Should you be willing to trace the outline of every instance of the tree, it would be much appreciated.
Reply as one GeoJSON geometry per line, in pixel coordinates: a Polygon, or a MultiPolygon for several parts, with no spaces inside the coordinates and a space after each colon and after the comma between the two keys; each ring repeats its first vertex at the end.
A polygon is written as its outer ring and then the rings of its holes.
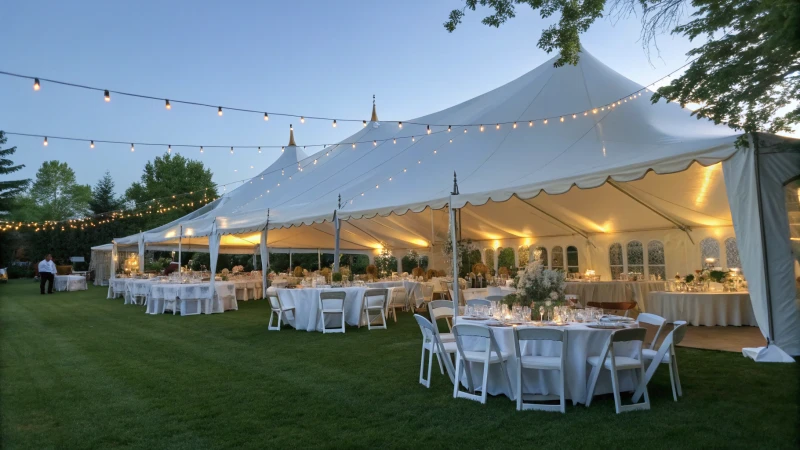
{"type": "Polygon", "coordinates": [[[490,7],[495,13],[483,18],[483,24],[496,27],[515,16],[515,5],[528,5],[545,18],[560,12],[560,21],[542,32],[538,46],[548,52],[558,49],[561,55],[554,65],[577,64],[580,50],[580,37],[598,17],[602,17],[605,6],[622,14],[633,12],[639,7],[642,11],[642,42],[646,48],[655,43],[655,35],[668,30],[693,40],[699,37],[708,37],[707,43],[690,51],[687,56],[696,58],[684,74],[656,92],[651,99],[655,103],[661,98],[683,104],[697,103],[702,106],[692,113],[748,132],[765,131],[772,132],[791,131],[792,126],[800,121],[800,42],[800,3],[796,0],[692,0],[691,5],[695,10],[689,23],[682,23],[682,11],[689,0],[465,0],[465,8],[451,12],[445,28],[452,33],[460,23],[467,9],[475,10],[478,5],[490,7]]]}
{"type": "Polygon", "coordinates": [[[107,170],[104,175],[98,182],[96,186],[92,190],[92,197],[89,202],[89,207],[92,213],[96,215],[117,210],[122,207],[123,202],[115,196],[114,191],[115,184],[109,172],[107,170]]]}
{"type": "Polygon", "coordinates": [[[217,192],[212,181],[212,174],[210,170],[205,168],[202,162],[188,159],[180,155],[165,154],[146,164],[140,182],[135,182],[127,189],[125,194],[126,198],[136,203],[136,208],[152,211],[142,225],[143,229],[151,228],[181,217],[206,204],[203,200],[217,197],[217,192]],[[168,209],[161,213],[157,213],[160,204],[168,209]]]}
{"type": "MultiPolygon", "coordinates": [[[[9,211],[14,197],[23,192],[29,185],[31,179],[23,180],[0,180],[0,211],[9,211]]],[[[5,176],[18,171],[25,167],[25,165],[14,165],[12,161],[6,157],[13,155],[16,151],[16,146],[5,149],[0,148],[0,175],[5,176]]],[[[8,141],[3,131],[0,131],[0,145],[4,144],[8,141]]]]}
{"type": "Polygon", "coordinates": [[[77,183],[75,173],[66,162],[52,161],[45,161],[37,172],[35,181],[31,187],[29,195],[25,201],[30,203],[33,207],[31,211],[34,220],[39,221],[49,220],[58,221],[83,217],[87,215],[89,210],[88,204],[91,197],[91,188],[87,185],[81,185],[77,183]]]}

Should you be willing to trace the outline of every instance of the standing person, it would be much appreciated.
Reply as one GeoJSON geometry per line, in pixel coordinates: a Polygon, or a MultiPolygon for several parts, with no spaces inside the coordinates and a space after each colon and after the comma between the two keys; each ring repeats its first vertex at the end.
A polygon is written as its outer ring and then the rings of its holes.
{"type": "Polygon", "coordinates": [[[55,264],[52,260],[51,254],[47,254],[44,260],[41,261],[38,265],[38,269],[40,277],[40,289],[41,295],[45,295],[45,283],[49,282],[47,293],[52,294],[53,292],[54,276],[56,272],[56,268],[55,264]]]}

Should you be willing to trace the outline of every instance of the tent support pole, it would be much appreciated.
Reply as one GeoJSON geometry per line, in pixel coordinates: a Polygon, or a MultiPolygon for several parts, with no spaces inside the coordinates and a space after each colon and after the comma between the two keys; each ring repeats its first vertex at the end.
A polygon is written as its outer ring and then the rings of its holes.
{"type": "Polygon", "coordinates": [[[767,338],[767,347],[774,338],[774,328],[769,268],[765,230],[760,175],[760,148],[757,133],[751,132],[750,136],[754,149],[755,174],[757,201],[760,230],[760,235],[763,257],[763,267],[765,279],[765,287],[768,317],[769,334],[767,338]]]}
{"type": "Polygon", "coordinates": [[[453,306],[454,324],[458,315],[459,310],[460,288],[459,290],[458,247],[456,217],[456,212],[453,206],[453,198],[459,194],[457,182],[456,174],[454,171],[454,187],[451,193],[450,201],[448,206],[450,222],[450,233],[452,253],[453,281],[453,306]]]}
{"type": "Polygon", "coordinates": [[[334,211],[334,223],[335,233],[334,256],[334,263],[333,272],[338,273],[340,269],[340,224],[338,214],[338,209],[341,209],[341,194],[339,194],[338,199],[338,207],[336,211],[334,211]]]}
{"type": "Polygon", "coordinates": [[[549,213],[534,205],[525,200],[520,199],[523,203],[561,224],[570,230],[578,234],[586,239],[592,246],[596,248],[595,244],[590,241],[589,238],[588,233],[579,229],[574,227],[549,213]]]}
{"type": "Polygon", "coordinates": [[[670,222],[682,231],[686,233],[692,243],[695,244],[695,243],[690,233],[692,231],[690,227],[677,221],[653,207],[624,189],[613,180],[609,179],[607,183],[619,191],[633,200],[659,216],[670,222]]]}
{"type": "Polygon", "coordinates": [[[179,269],[178,273],[181,274],[182,270],[182,225],[180,225],[179,228],[179,236],[178,255],[178,259],[179,269]]]}

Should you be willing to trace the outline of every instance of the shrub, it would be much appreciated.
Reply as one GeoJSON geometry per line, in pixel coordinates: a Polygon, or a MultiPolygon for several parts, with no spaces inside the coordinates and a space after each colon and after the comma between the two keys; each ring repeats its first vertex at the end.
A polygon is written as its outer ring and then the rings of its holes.
{"type": "Polygon", "coordinates": [[[26,278],[32,278],[34,275],[34,269],[32,265],[27,266],[21,265],[13,265],[8,267],[7,271],[9,279],[26,278]]]}

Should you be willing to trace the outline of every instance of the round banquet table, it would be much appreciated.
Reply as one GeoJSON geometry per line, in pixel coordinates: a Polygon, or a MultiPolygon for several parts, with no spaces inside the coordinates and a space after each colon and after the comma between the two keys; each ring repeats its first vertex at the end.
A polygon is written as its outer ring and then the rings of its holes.
{"type": "MultiPolygon", "coordinates": [[[[572,400],[574,404],[585,404],[587,397],[587,386],[591,368],[585,360],[590,356],[599,356],[613,330],[592,329],[583,324],[574,323],[566,326],[551,327],[567,331],[567,355],[565,363],[566,378],[565,383],[566,392],[565,397],[572,400]]],[[[506,365],[511,383],[510,389],[503,379],[502,371],[499,364],[490,365],[487,392],[492,395],[505,395],[512,399],[516,399],[515,380],[518,372],[515,351],[513,327],[491,327],[501,352],[510,355],[506,365]]],[[[522,381],[524,394],[560,395],[560,379],[557,371],[543,371],[524,369],[522,381]]],[[[560,343],[545,341],[522,341],[521,346],[522,355],[560,356],[560,343]]],[[[598,379],[595,391],[596,395],[604,394],[613,392],[609,370],[602,370],[598,379]]],[[[617,356],[638,357],[640,343],[635,342],[616,344],[615,349],[617,356]]],[[[634,391],[635,387],[632,371],[619,371],[620,386],[621,392],[634,391]]],[[[471,363],[473,386],[480,387],[482,383],[483,368],[481,363],[471,363]]],[[[466,350],[471,350],[478,342],[478,338],[465,338],[466,350]]],[[[480,322],[457,318],[456,323],[480,324],[480,322]]],[[[461,381],[465,388],[466,373],[461,381]]]]}
{"type": "MultiPolygon", "coordinates": [[[[345,321],[348,325],[359,326],[364,293],[369,287],[345,287],[343,288],[308,288],[286,289],[276,289],[278,295],[284,308],[295,308],[294,320],[288,319],[285,315],[283,320],[298,330],[313,331],[322,331],[322,325],[319,319],[319,293],[325,291],[344,291],[346,295],[344,305],[345,321]]],[[[329,315],[326,319],[326,327],[334,327],[340,325],[340,318],[334,315],[329,315]]]]}
{"type": "Polygon", "coordinates": [[[54,291],[70,291],[87,290],[86,278],[81,275],[54,275],[54,291]]]}
{"type": "Polygon", "coordinates": [[[683,320],[694,326],[757,326],[749,294],[748,292],[651,292],[646,301],[646,311],[662,316],[670,323],[679,320],[683,320]]]}
{"type": "Polygon", "coordinates": [[[580,304],[585,305],[589,302],[636,302],[642,312],[651,312],[643,310],[643,304],[645,303],[649,293],[655,291],[665,291],[667,286],[666,281],[610,281],[588,282],[565,282],[565,294],[578,295],[580,304]]]}
{"type": "Polygon", "coordinates": [[[238,310],[235,295],[235,285],[231,282],[215,282],[215,295],[212,295],[210,282],[190,283],[183,284],[164,282],[150,282],[146,314],[161,314],[163,301],[174,301],[179,309],[182,315],[221,313],[228,310],[238,310]]]}

